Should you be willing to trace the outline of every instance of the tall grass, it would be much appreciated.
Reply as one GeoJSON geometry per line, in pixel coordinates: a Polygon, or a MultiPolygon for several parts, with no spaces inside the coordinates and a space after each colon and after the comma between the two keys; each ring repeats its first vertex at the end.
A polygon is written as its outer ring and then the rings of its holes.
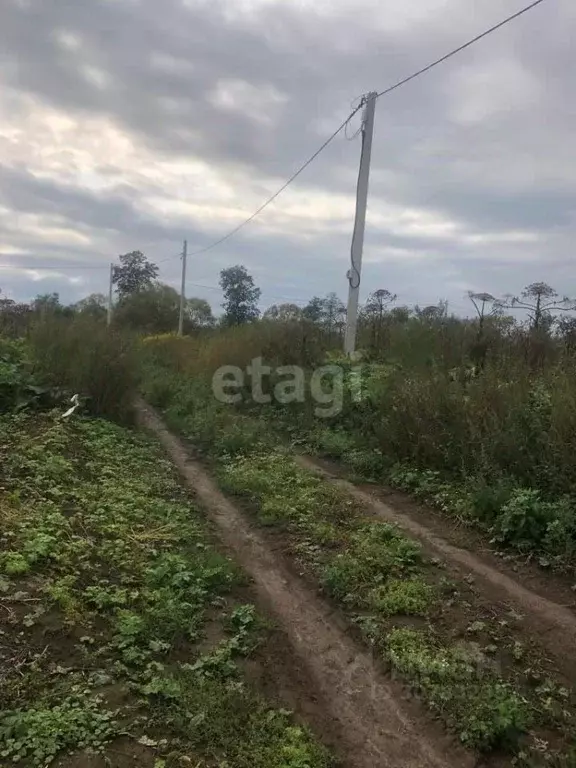
{"type": "MultiPolygon", "coordinates": [[[[347,396],[344,410],[330,421],[330,425],[356,434],[361,441],[378,448],[387,462],[408,462],[419,468],[444,472],[453,477],[480,477],[487,481],[504,477],[524,486],[537,488],[551,494],[576,493],[576,476],[572,469],[576,446],[576,358],[566,352],[556,338],[534,339],[517,327],[488,323],[485,336],[486,353],[481,370],[470,376],[474,350],[478,342],[478,328],[472,323],[449,318],[431,322],[412,318],[387,328],[377,361],[364,366],[363,376],[367,394],[360,404],[347,396]],[[539,365],[534,364],[535,351],[539,357],[539,365]]],[[[319,329],[298,323],[284,324],[275,322],[254,324],[214,332],[200,339],[156,338],[146,343],[148,356],[167,370],[207,381],[221,365],[235,365],[245,369],[253,358],[261,356],[268,365],[301,364],[307,371],[324,362],[330,345],[319,329]]],[[[314,402],[293,406],[294,419],[303,415],[312,424],[314,402]]]]}
{"type": "Polygon", "coordinates": [[[32,327],[29,337],[33,372],[38,379],[50,386],[63,388],[85,397],[87,410],[94,415],[107,417],[125,423],[132,420],[134,398],[138,387],[139,366],[135,343],[126,336],[106,326],[102,321],[80,316],[72,320],[55,316],[47,316],[32,327]]]}
{"type": "Polygon", "coordinates": [[[309,366],[320,363],[331,345],[321,330],[311,323],[280,323],[264,321],[240,326],[220,329],[192,337],[178,337],[170,334],[145,338],[143,342],[146,357],[154,363],[194,377],[209,378],[222,366],[235,366],[245,369],[255,357],[263,357],[266,363],[273,365],[286,365],[299,364],[309,366]]]}

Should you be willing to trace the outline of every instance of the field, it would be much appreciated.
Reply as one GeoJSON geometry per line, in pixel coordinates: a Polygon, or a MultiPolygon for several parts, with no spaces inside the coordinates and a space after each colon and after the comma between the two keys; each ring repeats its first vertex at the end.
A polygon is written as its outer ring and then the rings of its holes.
{"type": "MultiPolygon", "coordinates": [[[[574,576],[576,536],[570,430],[574,421],[570,356],[559,342],[548,339],[543,365],[519,354],[523,337],[499,335],[483,370],[469,375],[458,354],[471,340],[466,327],[415,322],[388,328],[387,359],[343,360],[302,326],[258,324],[182,339],[166,336],[138,340],[96,324],[85,350],[86,323],[53,319],[33,329],[26,340],[0,342],[0,672],[0,764],[35,766],[191,766],[211,768],[371,768],[375,766],[511,766],[569,768],[576,765],[576,737],[574,576]],[[259,354],[269,361],[302,365],[307,386],[320,363],[339,367],[342,401],[330,418],[318,414],[315,401],[258,404],[248,377],[234,406],[217,401],[210,380],[221,364],[245,366],[259,354]],[[71,392],[80,392],[80,407],[63,419],[71,392]],[[516,366],[506,383],[505,364],[516,366]]],[[[264,382],[264,392],[272,392],[281,379],[273,372],[264,382]]]]}

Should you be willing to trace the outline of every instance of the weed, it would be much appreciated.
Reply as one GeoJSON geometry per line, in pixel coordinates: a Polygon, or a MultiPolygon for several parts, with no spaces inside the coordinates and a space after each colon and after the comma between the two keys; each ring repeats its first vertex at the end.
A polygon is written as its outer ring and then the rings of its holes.
{"type": "Polygon", "coordinates": [[[115,713],[101,708],[101,700],[97,697],[90,698],[85,693],[68,697],[60,704],[51,707],[11,710],[0,713],[0,756],[18,762],[26,759],[32,766],[45,766],[61,751],[87,748],[97,751],[102,750],[119,729],[114,719],[115,713]]]}
{"type": "Polygon", "coordinates": [[[386,652],[395,669],[407,678],[429,703],[457,733],[464,744],[484,751],[497,747],[514,749],[518,743],[519,738],[531,725],[530,709],[526,701],[515,692],[513,688],[493,675],[489,669],[480,667],[477,660],[462,649],[441,647],[428,638],[424,633],[409,629],[399,628],[389,633],[386,639],[386,652]]]}
{"type": "Polygon", "coordinates": [[[79,317],[71,322],[66,319],[54,317],[46,318],[34,327],[30,335],[31,352],[33,373],[41,380],[50,386],[62,387],[87,398],[86,405],[90,413],[110,417],[122,422],[129,422],[132,417],[133,401],[136,389],[138,367],[133,346],[127,338],[109,329],[99,321],[88,317],[79,317]]]}
{"type": "Polygon", "coordinates": [[[266,637],[253,605],[235,602],[231,593],[242,578],[235,565],[215,551],[203,520],[179,484],[160,449],[144,437],[108,422],[78,418],[67,424],[49,414],[35,419],[22,415],[0,418],[0,513],[2,521],[0,564],[0,591],[32,603],[26,614],[15,618],[14,655],[19,666],[1,671],[0,708],[0,762],[45,766],[57,754],[103,749],[121,728],[137,735],[143,725],[154,727],[204,762],[239,766],[327,768],[331,760],[313,737],[287,714],[278,714],[244,683],[242,661],[266,637]],[[56,636],[36,653],[33,633],[39,626],[56,636]],[[203,631],[209,622],[217,627],[218,640],[208,643],[203,631]],[[104,704],[109,694],[120,705],[116,715],[104,704]],[[86,681],[101,688],[102,700],[92,694],[86,681]],[[183,655],[192,661],[187,666],[179,663],[183,655]]]}
{"type": "Polygon", "coordinates": [[[434,588],[421,579],[413,577],[406,579],[391,579],[383,586],[377,588],[369,593],[367,603],[384,616],[402,615],[411,616],[423,616],[427,614],[434,599],[434,588]]]}

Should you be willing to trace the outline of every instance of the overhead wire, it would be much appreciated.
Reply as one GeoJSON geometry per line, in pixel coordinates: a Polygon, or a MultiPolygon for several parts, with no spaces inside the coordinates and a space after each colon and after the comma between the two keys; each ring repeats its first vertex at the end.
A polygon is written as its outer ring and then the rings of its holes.
{"type": "MultiPolygon", "coordinates": [[[[222,244],[230,239],[251,222],[280,196],[312,163],[349,124],[351,120],[364,105],[364,99],[362,99],[349,115],[309,158],[292,174],[284,184],[247,218],[229,232],[208,245],[190,253],[189,256],[200,255],[222,244]]],[[[376,93],[377,99],[387,95],[419,77],[473,45],[543,3],[546,0],[535,0],[533,2],[511,15],[429,64],[381,91],[376,93]]],[[[99,269],[105,267],[94,267],[82,265],[74,269],[99,269]]],[[[46,270],[51,268],[34,266],[20,268],[46,270]]],[[[170,257],[158,263],[163,263],[175,257],[170,257]]],[[[2,267],[8,267],[16,265],[0,265],[2,267]]],[[[361,127],[355,135],[362,131],[361,127]]]]}
{"type": "Polygon", "coordinates": [[[95,265],[76,264],[72,265],[63,265],[51,264],[53,265],[23,264],[14,262],[7,264],[0,264],[0,269],[18,269],[30,271],[62,271],[91,270],[110,269],[109,264],[95,265]]]}
{"type": "Polygon", "coordinates": [[[189,254],[191,256],[202,254],[216,247],[229,239],[253,220],[274,201],[304,171],[321,153],[336,137],[340,133],[359,110],[360,105],[350,113],[350,114],[318,149],[314,154],[310,156],[286,182],[271,196],[250,216],[224,236],[210,244],[189,254]]]}
{"type": "MultiPolygon", "coordinates": [[[[307,161],[269,198],[251,215],[225,235],[206,246],[191,253],[192,256],[199,255],[217,247],[231,238],[252,221],[270,205],[309,166],[348,125],[350,121],[364,105],[364,97],[350,114],[307,161]]],[[[419,77],[503,27],[543,3],[546,0],[536,0],[493,26],[424,67],[376,94],[378,99],[396,90],[419,77]]],[[[363,129],[359,128],[355,136],[363,129]]]]}
{"type": "MultiPolygon", "coordinates": [[[[296,303],[303,303],[307,304],[310,299],[306,298],[289,297],[272,294],[265,292],[262,296],[273,299],[279,299],[285,301],[296,303]]],[[[221,287],[217,286],[209,285],[187,281],[187,285],[190,285],[208,290],[212,290],[220,293],[224,293],[224,291],[221,287]]]]}
{"type": "Polygon", "coordinates": [[[520,17],[545,1],[546,0],[535,0],[535,1],[491,27],[445,55],[407,77],[401,80],[389,87],[377,93],[378,98],[386,95],[403,86],[424,74],[473,45],[504,26],[520,17]]]}
{"type": "MultiPolygon", "coordinates": [[[[17,269],[31,271],[50,271],[55,272],[62,271],[91,270],[89,271],[102,270],[109,270],[110,266],[110,262],[100,264],[96,265],[92,264],[78,264],[60,265],[56,264],[46,265],[35,265],[24,263],[13,262],[8,264],[0,264],[0,269],[17,269]]],[[[181,256],[181,253],[176,256],[170,256],[155,262],[157,264],[162,264],[181,256]]]]}

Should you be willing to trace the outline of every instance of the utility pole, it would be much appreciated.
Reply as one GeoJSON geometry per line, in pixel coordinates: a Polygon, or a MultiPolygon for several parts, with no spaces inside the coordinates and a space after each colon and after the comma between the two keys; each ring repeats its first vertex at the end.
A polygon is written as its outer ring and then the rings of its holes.
{"type": "Polygon", "coordinates": [[[109,292],[107,314],[107,325],[110,326],[112,321],[113,303],[113,287],[114,269],[114,265],[112,262],[110,265],[109,292]]]}
{"type": "Polygon", "coordinates": [[[371,92],[363,98],[365,103],[362,128],[362,149],[358,181],[355,222],[351,250],[351,268],[348,272],[349,289],[346,330],[344,344],[344,353],[351,357],[355,351],[359,295],[366,214],[374,121],[377,93],[371,92]]]}
{"type": "Polygon", "coordinates": [[[183,334],[185,299],[186,273],[187,261],[187,241],[184,240],[182,259],[182,277],[180,301],[180,309],[179,320],[178,335],[182,336],[183,334]]]}

